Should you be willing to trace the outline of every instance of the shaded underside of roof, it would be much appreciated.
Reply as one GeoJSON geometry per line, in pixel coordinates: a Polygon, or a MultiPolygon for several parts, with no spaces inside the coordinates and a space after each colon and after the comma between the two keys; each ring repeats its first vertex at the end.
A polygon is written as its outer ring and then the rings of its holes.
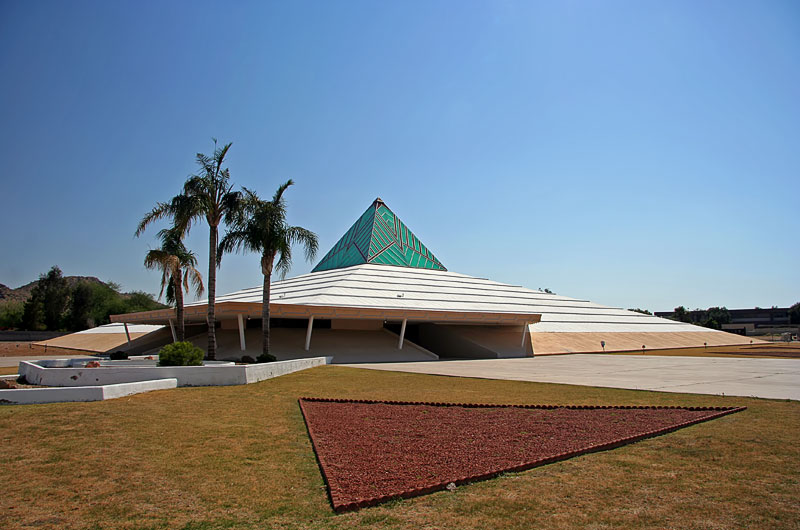
{"type": "Polygon", "coordinates": [[[376,199],[364,213],[339,240],[311,272],[317,272],[343,268],[367,263],[433,270],[447,270],[439,261],[406,226],[380,199],[376,199]]]}

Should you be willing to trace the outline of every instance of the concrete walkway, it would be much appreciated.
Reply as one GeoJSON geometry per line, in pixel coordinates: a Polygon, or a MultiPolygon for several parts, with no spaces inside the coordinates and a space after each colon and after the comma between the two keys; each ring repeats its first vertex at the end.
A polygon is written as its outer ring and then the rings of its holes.
{"type": "Polygon", "coordinates": [[[348,364],[352,367],[440,375],[539,382],[671,392],[725,395],[800,400],[800,359],[761,359],[739,358],[576,354],[516,359],[439,361],[425,362],[348,364]]]}

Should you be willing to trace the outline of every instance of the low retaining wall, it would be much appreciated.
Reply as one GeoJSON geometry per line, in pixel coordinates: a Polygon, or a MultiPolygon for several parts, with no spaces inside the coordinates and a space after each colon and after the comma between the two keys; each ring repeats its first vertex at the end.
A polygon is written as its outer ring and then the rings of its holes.
{"type": "Polygon", "coordinates": [[[26,404],[68,402],[82,402],[107,400],[155,390],[169,389],[177,387],[177,380],[172,378],[158,380],[134,382],[97,386],[68,387],[56,388],[33,388],[0,390],[0,404],[26,404]]]}
{"type": "Polygon", "coordinates": [[[240,365],[229,363],[207,366],[177,366],[169,367],[112,365],[116,361],[102,362],[103,366],[96,368],[87,368],[83,365],[85,360],[73,360],[24,361],[19,364],[19,375],[23,377],[31,384],[55,387],[69,387],[96,386],[173,378],[177,380],[177,386],[222,386],[247,384],[330,363],[331,357],[315,357],[260,364],[240,365]]]}
{"type": "Polygon", "coordinates": [[[329,356],[327,357],[320,357],[279,361],[270,363],[256,364],[241,366],[235,368],[245,368],[245,384],[252,383],[272,378],[313,367],[331,363],[333,357],[329,356]]]}

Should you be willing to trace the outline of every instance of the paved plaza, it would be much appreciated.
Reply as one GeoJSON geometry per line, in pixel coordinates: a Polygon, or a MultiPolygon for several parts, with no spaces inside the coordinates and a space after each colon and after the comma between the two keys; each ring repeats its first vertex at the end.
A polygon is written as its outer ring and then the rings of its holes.
{"type": "Polygon", "coordinates": [[[741,358],[613,355],[591,354],[576,354],[514,359],[461,360],[395,363],[365,363],[347,365],[352,367],[439,375],[567,384],[669,392],[724,395],[800,400],[800,359],[761,359],[741,358]]]}

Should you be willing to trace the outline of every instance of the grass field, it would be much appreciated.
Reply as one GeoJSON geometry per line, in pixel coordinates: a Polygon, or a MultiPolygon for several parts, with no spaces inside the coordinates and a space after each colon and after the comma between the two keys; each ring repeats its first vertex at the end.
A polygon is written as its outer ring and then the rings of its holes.
{"type": "Polygon", "coordinates": [[[0,502],[0,528],[173,528],[196,529],[235,528],[648,528],[798,528],[800,524],[800,403],[741,398],[658,393],[534,383],[442,377],[325,366],[246,386],[190,388],[153,392],[105,402],[0,407],[0,459],[5,480],[0,502]],[[444,492],[341,515],[332,512],[296,400],[300,396],[406,400],[513,403],[687,405],[747,405],[749,410],[611,451],[592,454],[444,492]]]}

